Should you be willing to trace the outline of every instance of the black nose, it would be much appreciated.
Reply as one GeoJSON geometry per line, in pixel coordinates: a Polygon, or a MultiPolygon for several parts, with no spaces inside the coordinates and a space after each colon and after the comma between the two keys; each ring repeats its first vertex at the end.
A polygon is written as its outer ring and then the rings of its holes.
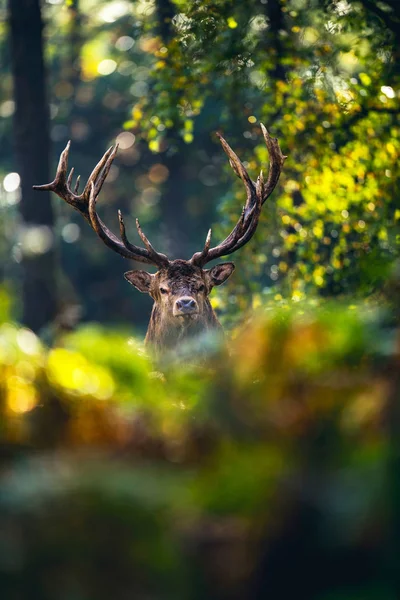
{"type": "Polygon", "coordinates": [[[197,304],[196,300],[190,297],[182,297],[177,300],[176,299],[175,305],[178,312],[182,314],[188,314],[193,313],[197,311],[197,304]]]}

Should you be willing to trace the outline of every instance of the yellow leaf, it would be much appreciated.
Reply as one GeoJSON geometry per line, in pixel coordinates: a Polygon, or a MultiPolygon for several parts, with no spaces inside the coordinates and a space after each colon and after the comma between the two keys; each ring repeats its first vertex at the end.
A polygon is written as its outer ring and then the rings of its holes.
{"type": "Polygon", "coordinates": [[[132,115],[135,120],[138,120],[142,118],[143,114],[142,110],[140,108],[136,107],[134,107],[132,111],[132,115]]]}
{"type": "Polygon", "coordinates": [[[371,80],[370,76],[363,72],[359,74],[359,79],[360,77],[361,82],[364,86],[368,86],[371,84],[371,80]]]}
{"type": "Polygon", "coordinates": [[[159,141],[157,140],[151,140],[149,143],[149,148],[151,151],[156,153],[159,152],[160,146],[159,141]]]}
{"type": "Polygon", "coordinates": [[[394,156],[396,155],[396,149],[393,143],[392,142],[388,142],[386,145],[386,148],[390,155],[394,156]]]}

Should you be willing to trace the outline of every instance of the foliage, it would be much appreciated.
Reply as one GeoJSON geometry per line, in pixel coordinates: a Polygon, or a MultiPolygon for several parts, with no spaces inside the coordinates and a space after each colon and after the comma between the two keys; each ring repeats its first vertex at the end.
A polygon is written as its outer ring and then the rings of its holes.
{"type": "MultiPolygon", "coordinates": [[[[233,290],[240,311],[264,301],[270,292],[298,300],[309,294],[366,296],[380,290],[398,250],[397,166],[399,150],[398,97],[397,3],[290,0],[255,2],[161,0],[105,3],[100,0],[82,0],[78,2],[44,4],[54,158],[70,137],[73,141],[71,161],[87,174],[107,146],[117,138],[121,152],[100,199],[105,220],[115,229],[117,207],[138,216],[159,247],[180,256],[189,256],[201,245],[210,222],[221,222],[213,230],[213,241],[226,234],[238,216],[244,197],[240,182],[235,183],[212,131],[222,130],[254,175],[269,162],[257,123],[261,119],[279,139],[288,158],[280,186],[265,209],[256,239],[235,257],[240,267],[216,302],[229,312],[233,290]]],[[[132,313],[130,291],[121,279],[117,265],[79,221],[57,202],[58,222],[55,239],[61,246],[62,265],[67,275],[58,281],[67,308],[82,303],[85,320],[131,321],[144,326],[146,300],[136,295],[137,312],[132,313]],[[117,311],[111,299],[121,297],[117,311]]],[[[6,243],[0,251],[18,264],[28,244],[28,251],[43,251],[40,235],[27,237],[17,218],[18,190],[10,191],[9,181],[1,194],[6,243]]],[[[1,113],[2,148],[0,152],[2,175],[12,172],[11,139],[12,93],[8,62],[4,59],[1,113]]],[[[20,274],[13,263],[5,260],[4,279],[15,281],[20,274]]],[[[1,32],[1,50],[7,59],[5,28],[1,32]]]]}
{"type": "Polygon", "coordinates": [[[129,268],[107,252],[75,214],[56,200],[57,224],[53,233],[39,227],[28,231],[20,217],[20,183],[12,152],[13,99],[5,8],[0,6],[0,45],[2,85],[0,92],[0,280],[0,597],[44,600],[161,599],[296,598],[307,600],[390,600],[399,597],[400,449],[398,440],[399,360],[399,278],[388,279],[399,245],[398,160],[400,150],[399,109],[399,10],[395,0],[280,0],[233,2],[226,0],[47,0],[42,3],[54,161],[71,138],[71,162],[85,177],[111,142],[121,145],[98,204],[103,220],[117,230],[117,208],[138,217],[158,249],[188,258],[202,243],[211,222],[214,241],[225,235],[236,221],[245,197],[212,133],[221,129],[254,178],[269,163],[257,122],[261,120],[279,140],[287,159],[280,185],[269,202],[254,240],[234,257],[240,268],[211,301],[233,332],[227,349],[208,336],[156,365],[126,323],[140,329],[147,322],[148,300],[125,285],[121,273],[129,268]],[[59,317],[39,336],[18,323],[22,258],[46,252],[55,244],[60,261],[57,285],[60,299],[59,317]],[[198,346],[209,349],[199,366],[198,346]]]}
{"type": "Polygon", "coordinates": [[[388,328],[389,314],[379,309],[309,303],[287,305],[263,311],[236,334],[229,350],[214,347],[203,365],[191,366],[189,361],[154,366],[133,337],[91,325],[61,336],[52,348],[46,348],[31,331],[6,322],[0,328],[0,385],[2,469],[0,547],[9,549],[0,555],[0,587],[2,597],[23,596],[51,599],[59,597],[59,581],[75,597],[89,599],[137,597],[182,598],[227,598],[240,588],[246,598],[264,596],[264,590],[290,598],[293,580],[303,573],[295,588],[299,597],[355,599],[363,596],[366,584],[380,598],[391,598],[397,584],[377,558],[391,542],[387,537],[387,502],[398,512],[398,504],[390,489],[398,489],[398,476],[390,467],[398,445],[386,425],[398,379],[398,330],[388,328]],[[374,570],[365,571],[365,562],[377,561],[374,570]]]}
{"type": "MultiPolygon", "coordinates": [[[[260,140],[258,118],[271,126],[289,157],[284,170],[283,192],[267,215],[269,240],[255,256],[252,247],[242,253],[241,265],[247,265],[246,278],[256,273],[280,291],[298,298],[311,290],[318,290],[325,295],[356,291],[367,294],[380,288],[387,275],[387,270],[398,250],[398,208],[394,199],[399,151],[397,56],[390,34],[362,3],[333,2],[325,3],[300,1],[270,1],[263,8],[255,2],[233,4],[222,0],[218,2],[179,2],[179,12],[174,21],[174,37],[162,51],[165,58],[157,63],[157,89],[164,91],[158,95],[158,116],[173,120],[162,99],[172,79],[179,91],[177,119],[185,141],[192,141],[193,120],[211,96],[222,104],[221,123],[226,131],[249,139],[260,140]]],[[[249,166],[252,171],[267,163],[267,152],[259,142],[249,166]]],[[[223,214],[231,210],[229,196],[222,206],[223,214]]],[[[244,196],[238,184],[237,198],[244,196]]],[[[148,110],[155,111],[153,98],[148,110]]],[[[385,13],[390,23],[392,12],[385,13]]],[[[149,129],[150,138],[157,132],[149,129]]],[[[160,59],[160,49],[154,52],[160,59]]]]}

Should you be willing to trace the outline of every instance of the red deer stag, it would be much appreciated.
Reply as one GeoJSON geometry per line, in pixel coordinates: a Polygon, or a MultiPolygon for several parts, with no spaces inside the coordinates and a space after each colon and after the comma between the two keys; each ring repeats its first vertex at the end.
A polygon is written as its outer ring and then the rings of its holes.
{"type": "Polygon", "coordinates": [[[120,239],[106,226],[97,214],[96,203],[103,184],[108,174],[118,147],[111,147],[104,155],[92,172],[82,193],[78,194],[79,176],[72,191],[73,167],[67,178],[67,170],[70,141],[61,155],[54,182],[34,187],[34,189],[52,191],[81,213],[102,241],[110,248],[124,257],[157,267],[158,271],[154,275],[142,270],[127,271],[124,277],[140,291],[149,294],[155,300],[145,341],[158,353],[175,347],[182,341],[204,331],[222,331],[221,326],[212,308],[208,297],[213,287],[224,283],[234,270],[234,264],[230,262],[215,265],[209,269],[204,269],[205,265],[212,260],[231,254],[246,244],[253,236],[257,228],[262,206],[277,185],[285,158],[282,153],[277,139],[271,138],[265,127],[261,125],[270,160],[270,168],[266,183],[261,172],[256,182],[252,181],[243,164],[221,135],[217,134],[235,174],[243,180],[247,194],[247,200],[237,223],[229,235],[218,245],[211,248],[211,230],[209,230],[203,250],[195,253],[190,260],[169,260],[166,255],[157,252],[143,232],[137,219],[136,226],[144,247],[136,246],[128,240],[122,215],[119,210],[120,239]]]}

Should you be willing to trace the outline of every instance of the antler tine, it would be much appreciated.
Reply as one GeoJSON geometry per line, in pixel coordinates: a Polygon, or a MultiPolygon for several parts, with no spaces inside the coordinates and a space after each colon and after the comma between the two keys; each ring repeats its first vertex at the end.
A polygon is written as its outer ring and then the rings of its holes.
{"type": "Polygon", "coordinates": [[[138,219],[136,222],[138,229],[139,234],[142,240],[146,240],[145,244],[147,249],[147,251],[131,243],[128,239],[126,233],[125,225],[121,211],[119,209],[118,213],[120,229],[120,235],[125,247],[130,251],[134,253],[142,254],[144,252],[149,255],[152,263],[160,267],[168,265],[169,261],[167,257],[163,254],[157,252],[146,237],[141,230],[140,224],[138,228],[138,219]]]}
{"type": "Polygon", "coordinates": [[[207,235],[205,243],[204,250],[203,251],[207,254],[209,250],[211,241],[211,238],[212,232],[211,228],[210,228],[207,234],[207,235]]]}
{"type": "Polygon", "coordinates": [[[253,236],[257,228],[262,206],[266,200],[271,194],[277,185],[284,162],[287,157],[282,154],[278,140],[270,136],[264,125],[260,124],[270,159],[270,167],[266,183],[265,184],[262,170],[256,182],[252,182],[243,164],[221,135],[217,134],[224,150],[228,156],[230,164],[236,174],[242,179],[247,191],[247,200],[237,224],[227,238],[216,247],[198,252],[193,255],[191,262],[201,266],[216,258],[233,253],[247,243],[253,236]]]}
{"type": "Polygon", "coordinates": [[[48,184],[40,185],[33,186],[33,189],[43,191],[53,191],[57,194],[60,187],[66,187],[66,174],[68,163],[68,158],[70,146],[71,142],[69,140],[67,144],[60,156],[55,178],[52,182],[48,184]]]}
{"type": "Polygon", "coordinates": [[[126,233],[125,226],[121,210],[118,210],[118,215],[120,232],[121,238],[126,248],[130,249],[131,244],[127,238],[126,233]]]}
{"type": "Polygon", "coordinates": [[[85,188],[93,182],[95,186],[96,198],[100,192],[106,178],[111,168],[113,162],[118,150],[118,144],[116,144],[115,147],[111,146],[96,166],[89,178],[88,182],[85,188]]]}
{"type": "Polygon", "coordinates": [[[195,264],[200,266],[205,263],[207,258],[210,246],[211,240],[212,231],[213,230],[209,229],[205,242],[205,244],[203,250],[194,254],[191,260],[192,264],[195,264]]]}
{"type": "MultiPolygon", "coordinates": [[[[282,152],[277,138],[272,138],[263,124],[261,122],[260,125],[267,148],[270,158],[270,166],[267,180],[263,194],[262,204],[264,203],[274,190],[278,182],[284,162],[288,158],[282,152]]],[[[262,171],[259,175],[262,176],[262,171]]]]}
{"type": "Polygon", "coordinates": [[[135,247],[135,252],[125,246],[101,220],[96,211],[96,201],[97,197],[96,188],[94,182],[92,181],[88,207],[89,211],[90,224],[101,240],[109,247],[124,257],[132,259],[149,264],[154,264],[145,249],[139,247],[135,247]]]}
{"type": "Polygon", "coordinates": [[[145,235],[142,230],[138,219],[136,217],[136,227],[139,235],[146,247],[149,253],[157,264],[164,266],[169,263],[168,258],[163,254],[158,253],[154,248],[148,239],[145,235]]]}
{"type": "Polygon", "coordinates": [[[72,181],[72,179],[74,171],[74,167],[72,167],[69,174],[67,182],[67,186],[70,188],[72,181]]]}
{"type": "Polygon", "coordinates": [[[243,182],[246,188],[247,194],[247,205],[252,197],[254,190],[254,183],[249,176],[247,171],[242,163],[236,154],[222,136],[222,135],[218,133],[216,134],[220,141],[223,148],[229,159],[229,162],[232,168],[235,173],[243,182]]]}
{"type": "Polygon", "coordinates": [[[96,201],[106,178],[109,172],[118,149],[118,145],[109,147],[90,175],[82,193],[78,195],[80,177],[78,176],[73,192],[71,187],[74,170],[72,167],[67,179],[67,170],[70,145],[70,140],[60,156],[55,178],[51,183],[34,187],[34,189],[52,191],[78,211],[89,223],[95,232],[106,245],[123,257],[158,266],[166,266],[169,262],[165,255],[157,253],[147,239],[146,249],[129,243],[126,236],[122,215],[119,214],[122,241],[105,225],[96,212],[96,201]]]}

